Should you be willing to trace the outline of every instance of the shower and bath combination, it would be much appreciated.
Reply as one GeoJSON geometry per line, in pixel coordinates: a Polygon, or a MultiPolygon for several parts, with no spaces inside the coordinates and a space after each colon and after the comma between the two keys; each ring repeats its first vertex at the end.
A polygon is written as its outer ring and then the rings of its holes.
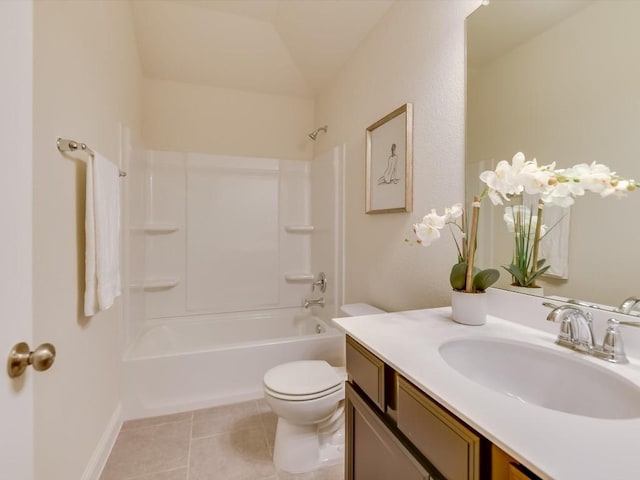
{"type": "Polygon", "coordinates": [[[326,134],[328,130],[328,126],[326,124],[325,126],[317,128],[317,129],[307,135],[311,138],[311,139],[315,141],[320,131],[324,131],[326,134]]]}

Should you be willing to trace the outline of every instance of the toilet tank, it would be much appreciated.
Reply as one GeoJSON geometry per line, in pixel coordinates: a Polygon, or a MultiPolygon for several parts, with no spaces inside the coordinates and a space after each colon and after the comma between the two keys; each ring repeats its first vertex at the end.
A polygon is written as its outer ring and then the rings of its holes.
{"type": "Polygon", "coordinates": [[[386,313],[385,311],[366,303],[355,303],[353,304],[346,304],[341,306],[340,310],[343,315],[348,316],[355,316],[370,315],[386,313]]]}

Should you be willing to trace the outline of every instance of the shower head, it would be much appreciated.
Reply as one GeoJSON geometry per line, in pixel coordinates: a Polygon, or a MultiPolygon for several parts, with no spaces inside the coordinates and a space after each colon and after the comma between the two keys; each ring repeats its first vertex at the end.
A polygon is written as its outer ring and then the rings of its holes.
{"type": "Polygon", "coordinates": [[[320,131],[324,131],[325,133],[328,131],[328,127],[326,124],[325,126],[317,128],[317,129],[307,135],[311,138],[311,139],[315,141],[320,131]]]}

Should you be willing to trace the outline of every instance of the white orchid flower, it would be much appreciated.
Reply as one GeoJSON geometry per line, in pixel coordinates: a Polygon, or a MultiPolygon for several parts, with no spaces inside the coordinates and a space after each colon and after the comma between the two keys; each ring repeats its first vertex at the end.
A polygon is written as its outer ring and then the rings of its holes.
{"type": "Polygon", "coordinates": [[[445,225],[446,220],[444,216],[439,216],[433,208],[430,213],[424,216],[422,223],[412,225],[417,238],[417,242],[423,246],[428,246],[440,238],[440,231],[445,225]]]}
{"type": "Polygon", "coordinates": [[[461,203],[457,203],[452,206],[453,207],[447,208],[445,209],[444,216],[446,220],[447,221],[461,217],[463,214],[463,210],[462,205],[461,203]]]}
{"type": "Polygon", "coordinates": [[[626,180],[613,180],[610,185],[600,192],[601,197],[605,197],[613,195],[619,198],[626,196],[629,190],[630,182],[626,180]]]}
{"type": "Polygon", "coordinates": [[[512,207],[505,207],[505,212],[503,216],[503,219],[506,225],[508,232],[513,233],[515,232],[515,221],[512,210],[512,207]]]}
{"type": "Polygon", "coordinates": [[[571,196],[582,196],[585,194],[585,190],[584,186],[580,180],[589,170],[589,166],[585,164],[580,164],[567,169],[560,169],[556,171],[556,175],[557,183],[550,187],[553,189],[556,188],[560,188],[563,193],[567,191],[571,196]],[[586,172],[582,167],[586,167],[586,172]]]}
{"type": "Polygon", "coordinates": [[[518,180],[527,194],[534,195],[542,194],[554,184],[556,183],[555,162],[551,164],[543,166],[538,166],[535,158],[531,161],[526,163],[521,170],[518,180]]]}
{"type": "Polygon", "coordinates": [[[489,197],[494,205],[502,204],[502,200],[499,198],[499,194],[503,198],[508,201],[510,196],[519,194],[523,192],[524,188],[520,179],[522,172],[528,168],[531,163],[526,161],[523,153],[519,152],[513,156],[511,163],[504,160],[497,163],[495,171],[485,171],[480,174],[480,180],[487,184],[489,188],[489,197]]]}
{"type": "Polygon", "coordinates": [[[542,201],[546,204],[551,204],[563,207],[567,207],[575,203],[572,192],[573,192],[573,185],[569,182],[562,182],[556,184],[551,188],[544,192],[541,197],[542,201]]]}
{"type": "Polygon", "coordinates": [[[575,178],[580,181],[581,186],[586,190],[595,193],[601,193],[610,187],[616,172],[611,172],[607,166],[593,162],[591,165],[581,164],[575,166],[574,168],[575,178]]]}
{"type": "Polygon", "coordinates": [[[417,238],[417,243],[425,247],[427,247],[440,238],[440,231],[425,224],[414,224],[413,227],[414,232],[417,238]]]}
{"type": "Polygon", "coordinates": [[[493,205],[503,205],[502,197],[500,195],[498,191],[491,189],[490,188],[487,192],[488,196],[491,201],[493,205]]]}

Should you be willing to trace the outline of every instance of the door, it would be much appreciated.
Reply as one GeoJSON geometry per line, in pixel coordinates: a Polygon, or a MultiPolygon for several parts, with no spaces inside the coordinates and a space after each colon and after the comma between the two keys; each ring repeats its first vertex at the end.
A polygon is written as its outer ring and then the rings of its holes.
{"type": "Polygon", "coordinates": [[[0,1],[0,478],[33,480],[33,372],[31,368],[18,379],[10,379],[6,370],[7,354],[15,343],[26,341],[31,347],[32,310],[32,117],[33,6],[31,0],[17,1],[0,1]]]}

